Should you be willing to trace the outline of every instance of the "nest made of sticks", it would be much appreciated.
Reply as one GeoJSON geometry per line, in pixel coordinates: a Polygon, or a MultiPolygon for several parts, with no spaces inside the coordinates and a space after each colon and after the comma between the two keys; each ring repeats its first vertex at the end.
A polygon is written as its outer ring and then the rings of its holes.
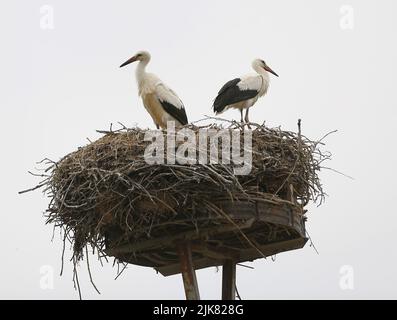
{"type": "MultiPolygon", "coordinates": [[[[321,204],[325,196],[318,175],[323,162],[330,158],[330,153],[320,151],[321,141],[312,141],[299,133],[284,131],[279,128],[269,128],[264,125],[252,124],[252,169],[248,175],[236,176],[233,171],[233,164],[161,164],[149,165],[144,158],[144,151],[150,142],[143,139],[147,130],[136,128],[102,131],[103,137],[67,155],[56,163],[46,159],[45,179],[34,189],[42,187],[51,200],[46,213],[47,223],[52,223],[64,230],[66,239],[73,244],[74,262],[83,257],[85,248],[89,245],[102,254],[108,244],[106,239],[111,236],[113,244],[141,241],[163,234],[174,234],[187,229],[198,229],[212,222],[197,215],[197,208],[210,214],[219,215],[218,206],[219,200],[255,201],[259,199],[276,205],[288,203],[301,209],[311,201],[321,204]],[[185,221],[183,225],[177,223],[182,215],[185,221]],[[295,202],[287,197],[293,191],[295,202]]],[[[213,124],[206,126],[190,125],[186,126],[197,134],[200,129],[219,129],[239,130],[243,138],[245,128],[238,123],[232,122],[225,126],[213,124]]]]}

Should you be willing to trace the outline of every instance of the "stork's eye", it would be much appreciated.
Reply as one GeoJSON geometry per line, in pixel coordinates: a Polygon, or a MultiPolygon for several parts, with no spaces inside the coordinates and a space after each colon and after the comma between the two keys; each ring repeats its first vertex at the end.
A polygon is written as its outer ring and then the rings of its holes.
{"type": "Polygon", "coordinates": [[[261,60],[261,61],[265,66],[266,62],[265,64],[264,60],[261,60]]]}
{"type": "Polygon", "coordinates": [[[137,57],[141,57],[142,55],[143,54],[138,54],[137,57]]]}

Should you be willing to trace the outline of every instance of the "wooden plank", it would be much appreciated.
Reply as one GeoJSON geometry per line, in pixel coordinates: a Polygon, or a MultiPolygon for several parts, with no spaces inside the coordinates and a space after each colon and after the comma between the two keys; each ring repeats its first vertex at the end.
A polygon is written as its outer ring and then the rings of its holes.
{"type": "Polygon", "coordinates": [[[180,268],[182,275],[184,285],[186,300],[200,300],[199,290],[198,287],[197,280],[192,258],[191,248],[189,242],[184,242],[177,245],[177,249],[180,261],[180,268]]]}
{"type": "Polygon", "coordinates": [[[192,251],[199,253],[209,258],[220,260],[227,259],[225,260],[232,259],[238,259],[239,255],[239,250],[232,249],[223,247],[222,246],[218,247],[209,244],[204,242],[199,242],[201,243],[192,243],[191,245],[192,251]]]}
{"type": "MultiPolygon", "coordinates": [[[[155,248],[159,248],[167,246],[176,241],[180,241],[189,240],[193,238],[199,238],[232,231],[236,229],[236,226],[232,225],[225,225],[221,227],[213,226],[208,228],[204,228],[200,230],[193,230],[181,233],[171,236],[149,240],[139,242],[131,244],[125,244],[118,247],[110,248],[106,249],[105,253],[110,256],[121,254],[146,251],[155,248]]],[[[251,224],[246,226],[238,226],[242,229],[248,227],[252,224],[251,220],[251,224]]]]}
{"type": "MultiPolygon", "coordinates": [[[[196,270],[214,266],[221,266],[223,262],[224,261],[220,259],[218,260],[212,258],[204,257],[203,258],[195,259],[194,261],[194,265],[196,270]]],[[[164,276],[168,276],[180,273],[181,272],[180,265],[179,263],[175,264],[171,264],[166,266],[156,267],[155,269],[159,272],[164,276]]]]}
{"type": "MultiPolygon", "coordinates": [[[[265,256],[270,256],[281,252],[288,251],[301,248],[306,244],[308,238],[297,238],[292,240],[280,241],[264,245],[259,245],[258,248],[265,256]]],[[[258,252],[258,250],[254,248],[249,248],[241,253],[240,258],[241,256],[241,262],[251,260],[257,259],[262,257],[258,252]]]]}
{"type": "MultiPolygon", "coordinates": [[[[280,252],[298,249],[303,248],[307,240],[306,238],[298,238],[294,239],[260,246],[258,247],[265,256],[270,256],[280,252]]],[[[209,267],[219,266],[223,265],[224,260],[220,260],[205,257],[194,260],[194,265],[196,270],[209,267]]],[[[241,249],[240,254],[240,258],[235,262],[237,263],[247,261],[252,261],[262,257],[255,248],[250,247],[246,249],[241,249]]],[[[159,272],[164,276],[168,276],[176,274],[181,272],[180,265],[179,263],[175,264],[171,264],[166,266],[156,267],[155,269],[159,272]]]]}
{"type": "MultiPolygon", "coordinates": [[[[227,201],[218,203],[222,210],[228,214],[230,218],[235,219],[243,219],[254,218],[261,221],[295,227],[295,219],[300,216],[297,208],[290,207],[287,204],[283,205],[276,205],[269,203],[258,201],[255,203],[256,204],[242,201],[237,201],[232,203],[227,201]]],[[[298,227],[298,229],[302,229],[300,222],[298,227]]]]}
{"type": "Polygon", "coordinates": [[[235,262],[231,260],[227,260],[223,265],[222,272],[222,300],[235,300],[236,293],[236,289],[235,285],[236,281],[236,266],[235,262]]]}

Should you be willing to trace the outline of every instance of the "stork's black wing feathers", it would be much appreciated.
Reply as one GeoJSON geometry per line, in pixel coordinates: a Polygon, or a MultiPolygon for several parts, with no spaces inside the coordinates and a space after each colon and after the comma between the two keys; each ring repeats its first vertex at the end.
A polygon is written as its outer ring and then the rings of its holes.
{"type": "Polygon", "coordinates": [[[231,80],[224,84],[220,90],[219,89],[218,95],[220,95],[224,93],[227,89],[237,85],[241,80],[240,78],[236,78],[232,80],[231,80]]]}
{"type": "Polygon", "coordinates": [[[184,108],[178,108],[176,107],[172,104],[166,101],[163,101],[159,100],[165,111],[173,117],[183,125],[186,125],[188,122],[187,116],[184,108]]]}
{"type": "Polygon", "coordinates": [[[213,106],[214,112],[218,113],[223,111],[226,106],[239,102],[250,99],[254,97],[258,94],[258,90],[242,90],[238,87],[238,83],[242,80],[239,78],[235,78],[235,79],[228,81],[219,91],[217,96],[214,101],[213,106]]]}

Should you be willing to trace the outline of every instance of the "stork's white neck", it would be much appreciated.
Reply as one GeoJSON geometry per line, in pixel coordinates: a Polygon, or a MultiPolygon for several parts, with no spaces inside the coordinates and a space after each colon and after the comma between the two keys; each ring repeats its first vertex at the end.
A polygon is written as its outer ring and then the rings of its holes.
{"type": "Polygon", "coordinates": [[[262,78],[265,81],[263,82],[269,84],[270,80],[269,73],[260,66],[255,66],[254,69],[262,78]]]}
{"type": "Polygon", "coordinates": [[[149,61],[139,61],[139,62],[136,69],[136,79],[138,83],[138,85],[141,85],[146,73],[146,67],[149,61]]]}

